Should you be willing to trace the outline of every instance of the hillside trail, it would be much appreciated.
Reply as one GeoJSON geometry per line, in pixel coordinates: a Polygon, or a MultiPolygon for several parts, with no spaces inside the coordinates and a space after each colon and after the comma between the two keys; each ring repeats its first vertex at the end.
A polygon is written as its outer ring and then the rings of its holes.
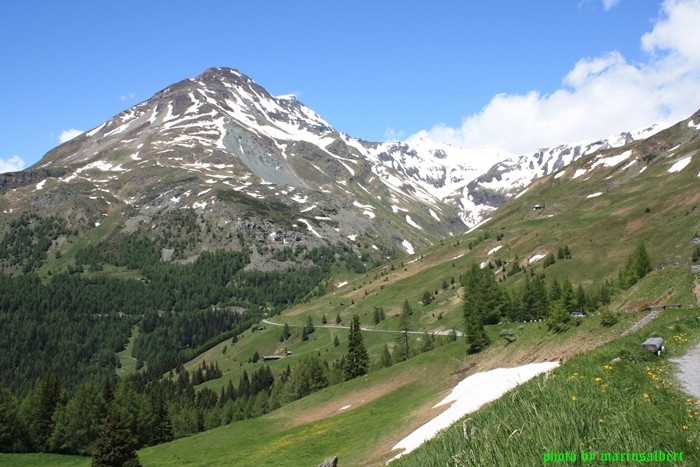
{"type": "Polygon", "coordinates": [[[628,329],[621,333],[620,337],[623,337],[634,332],[635,332],[645,326],[659,314],[659,310],[653,310],[644,317],[630,326],[628,329]]]}
{"type": "MultiPolygon", "coordinates": [[[[416,334],[421,335],[426,334],[447,336],[454,330],[442,330],[440,331],[429,332],[419,331],[407,331],[407,334],[416,334]]],[[[392,333],[400,334],[404,332],[399,330],[388,330],[374,329],[363,327],[359,330],[369,332],[392,333]]],[[[327,324],[319,326],[322,328],[343,329],[350,329],[350,326],[334,325],[327,324]]],[[[284,326],[284,324],[271,321],[268,319],[262,319],[263,323],[275,326],[284,326]]],[[[304,325],[300,325],[288,324],[289,327],[307,327],[304,325]]],[[[457,336],[462,336],[462,332],[455,330],[454,331],[457,336]]]]}
{"type": "Polygon", "coordinates": [[[680,381],[683,388],[687,393],[695,397],[696,401],[700,399],[700,343],[688,351],[683,357],[671,359],[671,361],[677,364],[676,376],[680,381]]]}
{"type": "MultiPolygon", "coordinates": [[[[700,400],[700,343],[694,347],[682,357],[670,360],[678,365],[676,374],[686,392],[696,398],[696,400],[700,400]]],[[[698,304],[700,307],[700,276],[698,276],[694,282],[693,293],[698,304]]]]}

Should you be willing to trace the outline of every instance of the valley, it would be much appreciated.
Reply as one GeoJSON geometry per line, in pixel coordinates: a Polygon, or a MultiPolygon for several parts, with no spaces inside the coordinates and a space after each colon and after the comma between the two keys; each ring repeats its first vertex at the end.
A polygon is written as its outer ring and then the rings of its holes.
{"type": "Polygon", "coordinates": [[[316,465],[335,455],[342,465],[382,465],[397,454],[394,445],[442,411],[435,407],[464,378],[490,370],[546,362],[563,362],[556,369],[522,384],[391,465],[516,465],[537,465],[546,451],[634,451],[657,448],[684,452],[689,462],[700,462],[696,401],[679,390],[672,363],[700,340],[700,313],[696,296],[700,192],[700,112],[674,125],[655,125],[615,138],[563,146],[522,155],[494,154],[489,165],[459,149],[419,140],[397,143],[367,143],[337,131],[312,110],[290,97],[274,97],[236,69],[212,69],[176,84],[50,152],[35,167],[0,178],[0,314],[3,346],[0,361],[0,465],[88,465],[108,406],[120,408],[142,465],[316,465]],[[638,347],[650,335],[663,337],[669,353],[656,359],[638,347]],[[641,329],[622,337],[650,308],[671,304],[641,329]],[[356,320],[367,359],[354,368],[357,346],[350,329],[356,320]],[[646,428],[662,418],[658,431],[646,428]]]}

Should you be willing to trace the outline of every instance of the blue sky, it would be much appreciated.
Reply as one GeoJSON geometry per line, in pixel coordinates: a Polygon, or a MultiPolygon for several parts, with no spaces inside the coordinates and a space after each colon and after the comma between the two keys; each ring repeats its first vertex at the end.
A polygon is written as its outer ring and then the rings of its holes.
{"type": "Polygon", "coordinates": [[[468,147],[497,147],[516,153],[570,141],[602,137],[660,120],[679,121],[700,108],[700,14],[700,0],[647,1],[629,0],[332,1],[132,1],[26,0],[0,3],[0,88],[2,95],[0,118],[0,172],[31,166],[74,130],[88,130],[173,83],[197,75],[212,65],[238,68],[274,95],[293,93],[340,131],[370,141],[407,138],[417,134],[468,147]]]}

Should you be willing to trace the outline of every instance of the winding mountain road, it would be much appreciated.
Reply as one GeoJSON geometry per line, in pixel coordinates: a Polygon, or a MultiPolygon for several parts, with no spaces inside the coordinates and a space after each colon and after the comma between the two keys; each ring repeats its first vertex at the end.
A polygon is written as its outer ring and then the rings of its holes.
{"type": "MultiPolygon", "coordinates": [[[[402,335],[403,331],[395,330],[388,330],[374,329],[363,327],[359,330],[367,332],[393,333],[402,335]]],[[[440,330],[442,331],[427,332],[427,334],[446,336],[451,334],[452,330],[440,330]]],[[[343,329],[350,329],[350,326],[332,325],[327,324],[325,325],[321,325],[322,328],[343,329]]],[[[263,323],[275,326],[284,326],[284,323],[277,323],[263,318],[263,323]]],[[[407,331],[408,334],[414,334],[421,335],[426,334],[424,331],[407,331]]],[[[288,324],[289,327],[296,327],[300,328],[307,327],[304,325],[298,325],[288,324]]],[[[463,332],[455,330],[457,336],[462,336],[463,332]]]]}

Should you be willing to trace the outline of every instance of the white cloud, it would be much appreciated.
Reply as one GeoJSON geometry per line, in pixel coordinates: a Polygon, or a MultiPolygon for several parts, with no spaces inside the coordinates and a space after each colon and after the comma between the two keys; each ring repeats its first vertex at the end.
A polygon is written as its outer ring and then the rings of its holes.
{"type": "Polygon", "coordinates": [[[79,130],[72,128],[71,129],[65,130],[60,133],[58,138],[59,138],[60,143],[62,144],[82,134],[84,132],[81,130],[79,130]]]}
{"type": "Polygon", "coordinates": [[[14,172],[22,170],[25,166],[25,161],[20,157],[15,155],[6,159],[0,158],[0,173],[10,172],[14,172]]]}
{"type": "Polygon", "coordinates": [[[471,148],[496,147],[515,153],[519,153],[563,143],[604,137],[659,121],[675,122],[688,117],[700,107],[700,27],[700,0],[668,0],[663,3],[661,16],[654,25],[652,30],[641,38],[642,47],[648,58],[642,63],[629,63],[620,53],[613,51],[600,56],[580,59],[563,79],[561,87],[548,95],[534,90],[526,94],[498,94],[479,112],[465,117],[458,128],[440,124],[418,134],[444,142],[471,148]]]}
{"type": "Polygon", "coordinates": [[[607,11],[613,8],[619,4],[620,0],[602,0],[604,10],[607,11]]]}
{"type": "Polygon", "coordinates": [[[128,100],[133,100],[135,97],[135,93],[132,92],[124,95],[122,95],[119,97],[120,101],[124,102],[128,100]]]}

